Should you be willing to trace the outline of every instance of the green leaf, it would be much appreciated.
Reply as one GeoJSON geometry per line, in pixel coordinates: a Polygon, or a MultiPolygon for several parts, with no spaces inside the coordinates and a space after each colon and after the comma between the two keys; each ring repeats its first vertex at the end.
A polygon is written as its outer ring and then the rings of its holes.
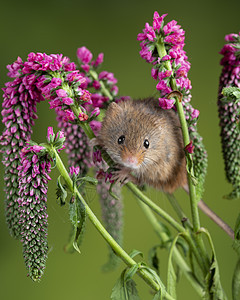
{"type": "Polygon", "coordinates": [[[185,150],[186,164],[186,168],[188,173],[191,177],[191,179],[193,183],[194,186],[195,184],[195,187],[198,183],[198,182],[197,178],[193,175],[193,163],[191,155],[186,151],[185,150]]]}
{"type": "Polygon", "coordinates": [[[140,264],[134,264],[131,268],[127,269],[124,276],[124,279],[126,282],[132,279],[132,278],[135,274],[139,268],[140,264]]]}
{"type": "Polygon", "coordinates": [[[212,258],[208,273],[206,277],[205,278],[205,282],[204,293],[205,291],[204,298],[206,300],[227,300],[227,298],[221,285],[219,269],[216,257],[214,246],[210,235],[206,229],[202,228],[198,231],[206,235],[210,245],[212,252],[212,258]]]}
{"type": "Polygon", "coordinates": [[[97,185],[98,181],[96,178],[90,176],[86,176],[79,179],[82,180],[80,181],[91,183],[89,184],[97,185]]]}
{"type": "Polygon", "coordinates": [[[126,268],[121,274],[120,278],[118,280],[113,288],[112,292],[111,297],[112,300],[140,300],[136,287],[136,283],[131,279],[127,281],[125,280],[125,276],[126,268]]]}
{"type": "Polygon", "coordinates": [[[78,252],[81,253],[79,247],[81,243],[85,228],[86,218],[87,217],[85,207],[78,197],[76,198],[74,202],[69,204],[69,208],[70,220],[72,224],[73,228],[69,244],[64,248],[70,252],[72,247],[78,252]]]}
{"type": "Polygon", "coordinates": [[[139,256],[143,257],[143,253],[140,251],[135,249],[133,250],[129,253],[129,255],[132,259],[133,258],[138,255],[141,255],[139,256]]]}
{"type": "Polygon", "coordinates": [[[239,257],[240,255],[240,214],[239,214],[237,219],[236,222],[234,232],[234,237],[233,248],[237,253],[239,257]]]}
{"type": "Polygon", "coordinates": [[[65,204],[65,201],[67,197],[67,192],[63,186],[62,186],[60,178],[61,178],[61,175],[60,175],[57,180],[57,188],[56,192],[57,198],[58,199],[60,200],[60,204],[63,205],[65,204]]]}
{"type": "Polygon", "coordinates": [[[236,265],[233,276],[232,283],[232,294],[233,300],[239,300],[240,298],[240,259],[239,259],[236,265]]]}
{"type": "Polygon", "coordinates": [[[173,241],[171,245],[169,254],[168,263],[167,281],[167,292],[174,298],[176,298],[176,288],[177,276],[176,276],[172,261],[173,252],[178,240],[180,236],[179,234],[178,234],[173,241]]]}
{"type": "Polygon", "coordinates": [[[158,274],[159,270],[159,260],[157,254],[157,249],[162,247],[160,246],[162,245],[157,245],[153,247],[149,250],[148,257],[150,264],[156,271],[158,274]]]}

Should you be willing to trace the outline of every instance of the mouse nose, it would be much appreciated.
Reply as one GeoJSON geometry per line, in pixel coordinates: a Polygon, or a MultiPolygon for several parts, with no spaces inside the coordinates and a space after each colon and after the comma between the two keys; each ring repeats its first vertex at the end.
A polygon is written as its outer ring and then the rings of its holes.
{"type": "Polygon", "coordinates": [[[128,156],[125,158],[125,162],[129,167],[133,167],[133,168],[138,166],[139,162],[137,158],[138,157],[132,156],[128,156]]]}

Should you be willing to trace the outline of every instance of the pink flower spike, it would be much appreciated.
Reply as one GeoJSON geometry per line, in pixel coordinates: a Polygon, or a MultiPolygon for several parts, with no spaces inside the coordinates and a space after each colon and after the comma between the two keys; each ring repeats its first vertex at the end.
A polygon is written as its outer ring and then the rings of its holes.
{"type": "Polygon", "coordinates": [[[164,109],[170,109],[174,106],[175,102],[175,99],[160,98],[158,99],[159,101],[159,106],[164,109]]]}
{"type": "Polygon", "coordinates": [[[56,90],[56,92],[57,96],[62,98],[63,97],[67,97],[68,96],[66,91],[63,89],[60,89],[56,90]]]}
{"type": "Polygon", "coordinates": [[[195,146],[194,146],[192,141],[191,140],[189,144],[185,146],[185,150],[189,153],[191,154],[195,151],[193,151],[195,146]]]}
{"type": "Polygon", "coordinates": [[[77,49],[77,56],[80,61],[84,64],[88,64],[92,59],[92,54],[87,48],[83,46],[83,47],[77,49]]]}

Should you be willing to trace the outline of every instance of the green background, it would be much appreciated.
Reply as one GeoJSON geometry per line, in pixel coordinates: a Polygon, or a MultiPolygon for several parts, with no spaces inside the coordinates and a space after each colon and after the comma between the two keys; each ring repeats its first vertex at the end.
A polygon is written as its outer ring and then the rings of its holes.
{"type": "MultiPolygon", "coordinates": [[[[219,65],[220,55],[218,54],[224,43],[224,35],[240,30],[239,21],[240,1],[227,0],[199,1],[132,1],[128,0],[114,1],[81,1],[43,0],[41,1],[2,1],[0,22],[1,34],[0,87],[8,80],[6,66],[12,63],[19,55],[24,61],[29,52],[63,53],[76,62],[76,49],[84,45],[92,51],[95,56],[102,51],[105,55],[103,69],[113,72],[118,80],[120,95],[129,95],[135,98],[152,95],[155,83],[150,76],[150,66],[141,59],[138,53],[140,49],[139,44],[136,40],[137,34],[142,31],[145,22],[151,23],[154,11],[158,10],[159,14],[168,13],[167,22],[175,18],[186,32],[186,44],[185,49],[192,65],[189,75],[192,82],[192,105],[200,110],[199,129],[209,154],[209,166],[204,201],[233,227],[239,212],[239,201],[227,201],[221,197],[232,189],[225,179],[220,143],[216,101],[219,76],[222,69],[219,65]]],[[[116,272],[102,274],[101,267],[107,260],[107,245],[89,221],[86,234],[81,250],[82,254],[66,254],[62,249],[68,237],[69,225],[67,207],[58,207],[55,196],[55,184],[58,171],[54,170],[51,175],[53,179],[50,185],[48,195],[49,233],[48,239],[51,250],[47,263],[46,271],[40,283],[35,283],[26,277],[26,271],[22,256],[21,244],[9,236],[4,217],[4,199],[2,174],[0,181],[0,212],[0,298],[5,300],[16,299],[84,299],[89,300],[93,299],[106,300],[110,298],[111,290],[124,266],[122,263],[116,272]]],[[[124,190],[124,200],[125,206],[124,247],[129,253],[133,248],[142,251],[146,261],[150,247],[158,243],[157,237],[134,199],[124,190]]],[[[231,300],[231,279],[237,256],[232,249],[232,240],[221,230],[201,213],[201,225],[209,229],[213,239],[219,263],[223,287],[231,300]]],[[[35,124],[33,139],[38,142],[44,141],[48,125],[57,128],[54,113],[48,109],[48,103],[40,103],[38,109],[39,118],[35,124]]],[[[200,299],[185,278],[181,278],[178,287],[178,299],[200,299]]],[[[152,199],[171,214],[175,216],[165,197],[157,191],[151,191],[152,199]]],[[[136,278],[141,298],[145,300],[152,299],[149,288],[141,279],[136,278]]],[[[166,266],[167,254],[164,249],[159,255],[162,278],[166,283],[166,266]]],[[[181,190],[177,194],[184,209],[189,213],[189,203],[181,190]]],[[[100,207],[96,196],[91,201],[91,208],[100,218],[100,207]]],[[[3,170],[1,165],[1,175],[3,170]]]]}

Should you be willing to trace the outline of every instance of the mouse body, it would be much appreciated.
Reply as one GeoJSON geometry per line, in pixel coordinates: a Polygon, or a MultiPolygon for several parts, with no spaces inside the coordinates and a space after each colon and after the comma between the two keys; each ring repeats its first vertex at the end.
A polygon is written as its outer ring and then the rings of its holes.
{"type": "Polygon", "coordinates": [[[187,186],[187,181],[186,162],[185,158],[181,127],[177,113],[173,110],[165,110],[159,107],[158,100],[151,98],[140,100],[128,100],[117,103],[113,102],[109,106],[104,117],[101,128],[97,137],[97,142],[102,148],[106,150],[119,169],[114,175],[117,181],[124,182],[129,180],[138,185],[147,184],[168,193],[173,193],[177,188],[187,186]]]}

